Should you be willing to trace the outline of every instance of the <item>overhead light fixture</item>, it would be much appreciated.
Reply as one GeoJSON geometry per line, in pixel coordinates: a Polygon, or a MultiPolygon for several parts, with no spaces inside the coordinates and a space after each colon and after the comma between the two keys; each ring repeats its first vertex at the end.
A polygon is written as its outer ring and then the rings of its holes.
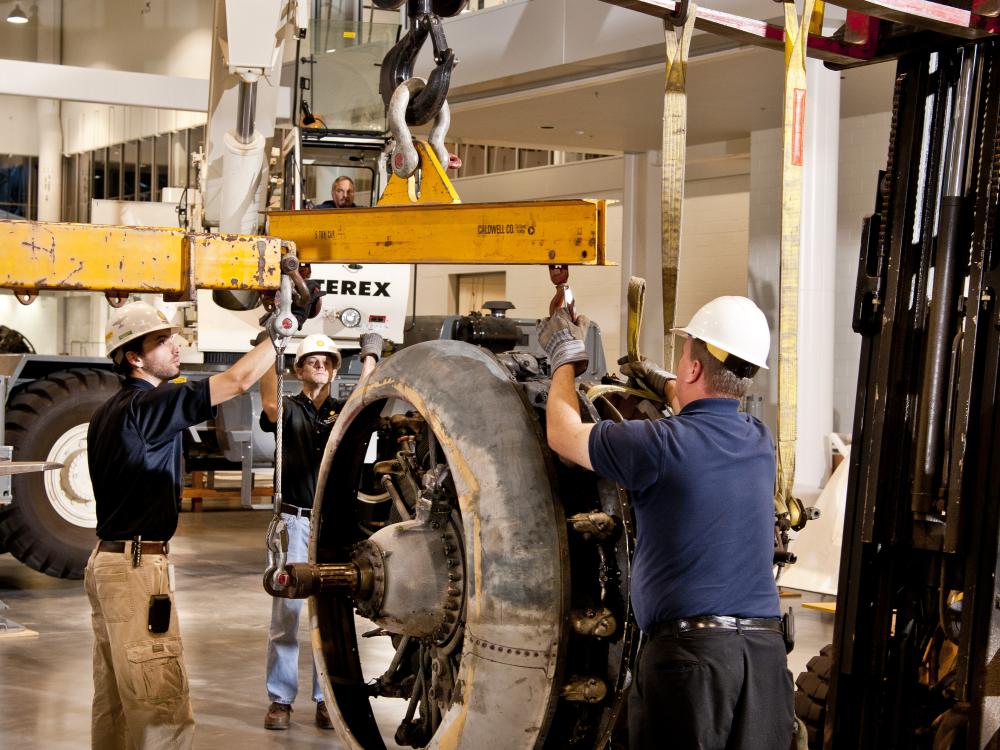
{"type": "Polygon", "coordinates": [[[16,2],[14,8],[6,19],[8,23],[17,24],[24,24],[28,23],[29,19],[21,8],[19,4],[16,2]]]}

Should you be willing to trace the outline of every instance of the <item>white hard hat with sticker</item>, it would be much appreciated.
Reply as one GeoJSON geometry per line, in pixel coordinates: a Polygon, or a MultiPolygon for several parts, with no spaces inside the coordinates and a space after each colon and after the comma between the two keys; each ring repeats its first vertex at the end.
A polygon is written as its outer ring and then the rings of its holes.
{"type": "Polygon", "coordinates": [[[172,324],[162,312],[145,302],[133,302],[114,311],[109,318],[105,335],[106,355],[117,361],[114,353],[124,345],[136,339],[153,332],[169,330],[171,334],[177,333],[181,327],[172,324]]]}

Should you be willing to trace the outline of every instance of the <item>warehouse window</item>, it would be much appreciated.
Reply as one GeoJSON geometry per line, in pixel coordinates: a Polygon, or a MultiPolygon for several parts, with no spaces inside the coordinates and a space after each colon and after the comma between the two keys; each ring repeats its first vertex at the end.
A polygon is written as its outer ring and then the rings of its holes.
{"type": "Polygon", "coordinates": [[[37,213],[34,198],[35,187],[37,180],[37,157],[17,156],[0,156],[0,217],[7,219],[36,219],[37,213]]]}

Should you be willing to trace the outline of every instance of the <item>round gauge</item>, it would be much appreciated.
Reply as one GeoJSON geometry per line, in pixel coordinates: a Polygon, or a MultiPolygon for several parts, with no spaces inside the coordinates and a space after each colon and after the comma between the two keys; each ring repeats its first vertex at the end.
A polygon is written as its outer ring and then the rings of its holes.
{"type": "Polygon", "coordinates": [[[361,320],[361,315],[360,311],[354,308],[347,308],[338,312],[338,317],[343,325],[349,328],[359,327],[361,320]]]}

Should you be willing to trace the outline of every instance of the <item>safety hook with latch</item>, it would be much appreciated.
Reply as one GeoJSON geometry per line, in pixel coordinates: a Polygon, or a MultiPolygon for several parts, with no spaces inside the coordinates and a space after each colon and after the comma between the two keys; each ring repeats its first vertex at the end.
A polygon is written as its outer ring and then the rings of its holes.
{"type": "MultiPolygon", "coordinates": [[[[409,30],[384,57],[381,68],[379,91],[387,108],[393,95],[401,84],[413,78],[414,64],[428,36],[432,41],[435,65],[428,77],[425,87],[409,101],[406,111],[406,122],[413,127],[425,124],[437,116],[448,95],[452,71],[457,63],[454,51],[448,46],[440,18],[456,15],[463,9],[468,0],[406,0],[409,20],[409,30]]],[[[373,0],[376,7],[385,10],[394,10],[401,6],[405,0],[373,0]]]]}

